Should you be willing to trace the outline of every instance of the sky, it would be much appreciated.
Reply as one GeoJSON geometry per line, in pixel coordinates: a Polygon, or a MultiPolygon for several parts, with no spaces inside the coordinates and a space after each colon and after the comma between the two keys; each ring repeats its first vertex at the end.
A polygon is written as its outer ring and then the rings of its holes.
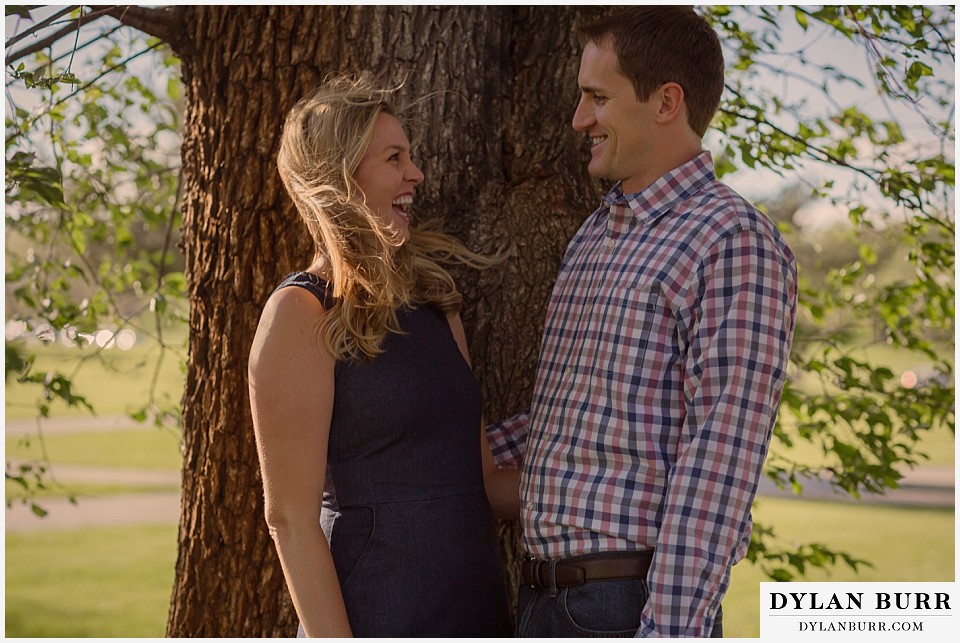
{"type": "MultiPolygon", "coordinates": [[[[908,158],[918,151],[930,154],[941,150],[951,162],[955,159],[955,144],[944,146],[944,139],[931,129],[916,110],[901,104],[893,105],[878,92],[866,49],[861,42],[853,42],[829,30],[811,30],[805,33],[793,19],[782,22],[783,52],[803,51],[810,61],[838,66],[846,73],[859,79],[863,84],[862,89],[846,83],[831,90],[832,99],[844,106],[855,105],[873,118],[887,120],[894,118],[899,122],[907,142],[902,147],[902,153],[908,158]]],[[[760,82],[783,98],[793,101],[808,100],[811,113],[822,113],[826,106],[823,95],[816,87],[791,78],[788,73],[801,73],[806,69],[798,56],[779,57],[781,74],[763,70],[760,76],[760,82]]],[[[743,194],[755,200],[773,196],[792,181],[767,170],[747,170],[723,179],[743,194]]],[[[797,222],[812,230],[849,223],[846,211],[823,200],[808,203],[798,214],[797,222]]],[[[814,183],[829,179],[836,181],[841,191],[851,184],[852,176],[831,166],[811,164],[804,168],[803,179],[814,183]]],[[[924,99],[919,105],[937,120],[953,120],[951,115],[937,106],[932,100],[924,99]]],[[[934,68],[934,76],[955,84],[955,65],[945,63],[934,68]]],[[[866,199],[868,205],[880,205],[883,198],[874,190],[866,199]]],[[[870,149],[861,149],[864,158],[869,158],[870,149]]],[[[946,206],[953,211],[952,199],[946,206]]],[[[705,144],[710,147],[709,137],[705,144]]]]}

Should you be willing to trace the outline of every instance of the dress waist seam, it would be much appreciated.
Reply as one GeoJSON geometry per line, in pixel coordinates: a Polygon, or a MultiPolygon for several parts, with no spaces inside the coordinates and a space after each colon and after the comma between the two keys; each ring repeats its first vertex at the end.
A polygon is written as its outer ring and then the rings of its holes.
{"type": "MultiPolygon", "coordinates": [[[[353,507],[363,507],[389,505],[416,503],[434,502],[449,499],[481,495],[485,494],[485,489],[481,488],[460,493],[448,494],[439,496],[407,499],[387,500],[363,501],[343,502],[338,499],[336,509],[345,509],[353,507]]],[[[324,505],[324,508],[335,509],[333,506],[324,505]]]]}

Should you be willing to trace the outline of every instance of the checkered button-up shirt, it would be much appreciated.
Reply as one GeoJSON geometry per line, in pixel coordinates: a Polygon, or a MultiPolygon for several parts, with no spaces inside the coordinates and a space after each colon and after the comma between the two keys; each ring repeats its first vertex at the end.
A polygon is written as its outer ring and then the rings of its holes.
{"type": "Polygon", "coordinates": [[[572,239],[561,266],[548,309],[531,410],[488,429],[500,466],[521,462],[521,489],[524,542],[530,554],[546,559],[589,553],[655,548],[655,555],[647,580],[651,596],[643,609],[638,636],[708,636],[729,581],[729,568],[744,556],[751,534],[750,512],[775,420],[794,329],[797,292],[796,261],[773,222],[715,177],[711,157],[706,151],[637,194],[623,196],[617,184],[572,239]]]}

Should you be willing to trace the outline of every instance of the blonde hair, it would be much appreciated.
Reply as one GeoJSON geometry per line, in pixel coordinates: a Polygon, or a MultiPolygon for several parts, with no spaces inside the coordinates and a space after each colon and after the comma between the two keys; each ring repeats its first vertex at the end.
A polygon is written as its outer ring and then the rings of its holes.
{"type": "Polygon", "coordinates": [[[319,324],[319,338],[336,359],[374,357],[383,352],[382,344],[388,332],[401,333],[397,313],[398,308],[428,304],[447,314],[458,311],[463,300],[450,274],[436,262],[459,262],[475,267],[486,267],[499,260],[472,253],[453,237],[423,228],[410,228],[410,239],[405,243],[397,230],[384,223],[367,205],[353,175],[370,145],[375,122],[380,113],[399,115],[388,99],[396,90],[379,88],[368,73],[340,75],[329,79],[297,103],[285,120],[277,162],[280,176],[307,227],[315,246],[314,261],[324,264],[335,302],[319,324]]]}

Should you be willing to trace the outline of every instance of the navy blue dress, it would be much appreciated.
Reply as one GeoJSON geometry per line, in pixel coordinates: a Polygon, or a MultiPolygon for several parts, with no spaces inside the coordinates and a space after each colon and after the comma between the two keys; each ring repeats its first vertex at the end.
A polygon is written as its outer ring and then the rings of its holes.
{"type": "MultiPolygon", "coordinates": [[[[321,520],[332,553],[352,632],[356,637],[491,637],[512,635],[505,582],[492,513],[484,491],[480,450],[481,402],[479,386],[457,346],[445,316],[427,305],[397,313],[404,334],[389,334],[383,343],[384,352],[375,358],[335,363],[335,392],[328,451],[327,478],[321,520]]],[[[299,286],[312,292],[328,309],[332,303],[325,283],[313,274],[300,272],[289,275],[279,287],[299,286]]]]}

